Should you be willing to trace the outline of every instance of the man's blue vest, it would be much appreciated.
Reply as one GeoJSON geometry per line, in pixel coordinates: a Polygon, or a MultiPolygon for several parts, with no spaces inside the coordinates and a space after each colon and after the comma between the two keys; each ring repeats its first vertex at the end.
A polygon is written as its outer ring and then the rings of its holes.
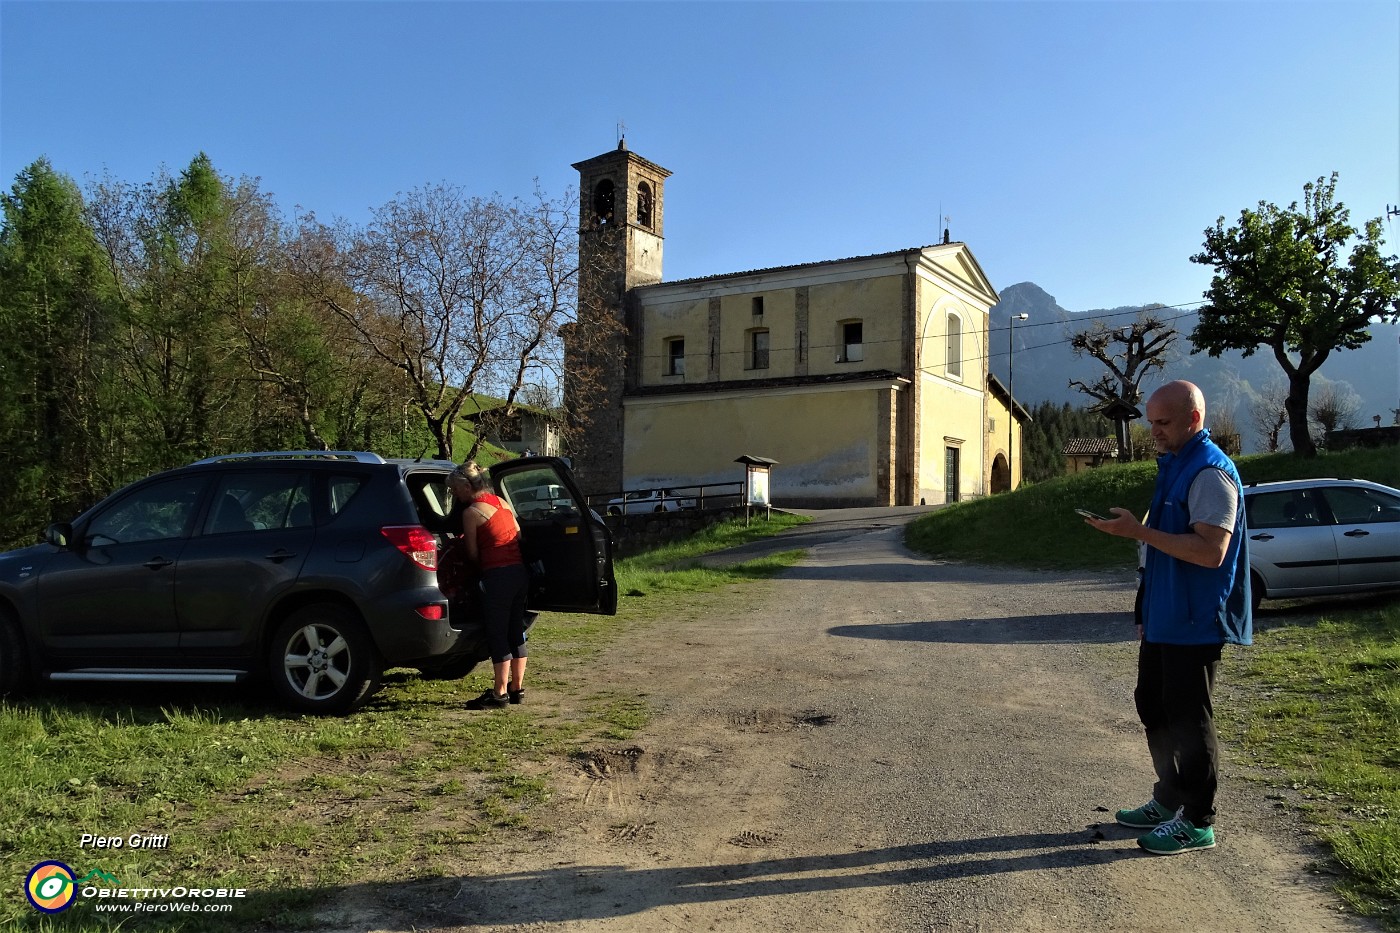
{"type": "Polygon", "coordinates": [[[1246,531],[1246,512],[1239,475],[1232,461],[1209,438],[1209,431],[1201,430],[1177,453],[1162,455],[1158,460],[1159,471],[1147,525],[1173,535],[1191,532],[1192,521],[1188,508],[1188,495],[1192,482],[1203,469],[1218,468],[1232,479],[1240,499],[1234,527],[1222,566],[1212,569],[1177,559],[1148,546],[1143,609],[1144,639],[1152,643],[1190,645],[1229,643],[1247,645],[1252,643],[1250,576],[1246,531]]]}

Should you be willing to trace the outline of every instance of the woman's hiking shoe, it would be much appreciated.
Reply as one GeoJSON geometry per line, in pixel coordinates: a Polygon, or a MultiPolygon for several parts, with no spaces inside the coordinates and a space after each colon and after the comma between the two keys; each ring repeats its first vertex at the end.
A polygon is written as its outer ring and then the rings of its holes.
{"type": "Polygon", "coordinates": [[[1176,817],[1158,826],[1151,832],[1138,839],[1138,845],[1148,853],[1163,855],[1180,854],[1191,850],[1212,848],[1216,846],[1213,828],[1209,826],[1199,828],[1179,813],[1176,817]]]}
{"type": "Polygon", "coordinates": [[[503,708],[509,703],[507,695],[499,695],[495,693],[493,688],[487,688],[481,695],[465,703],[466,708],[474,710],[503,708]]]}
{"type": "Polygon", "coordinates": [[[1173,819],[1176,813],[1164,807],[1153,799],[1138,808],[1127,810],[1120,809],[1116,812],[1115,819],[1118,824],[1132,828],[1147,829],[1153,829],[1160,825],[1173,819]]]}
{"type": "Polygon", "coordinates": [[[521,704],[523,701],[525,690],[523,687],[518,690],[508,690],[509,704],[521,704]]]}

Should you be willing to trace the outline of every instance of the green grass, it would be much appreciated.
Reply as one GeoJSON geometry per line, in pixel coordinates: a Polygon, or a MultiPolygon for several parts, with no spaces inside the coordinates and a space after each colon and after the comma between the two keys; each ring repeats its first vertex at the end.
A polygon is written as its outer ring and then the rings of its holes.
{"type": "Polygon", "coordinates": [[[769,576],[797,560],[794,552],[719,570],[661,568],[792,526],[791,516],[768,524],[718,526],[697,540],[618,562],[619,582],[626,590],[616,617],[544,614],[531,632],[531,684],[561,698],[557,705],[532,704],[484,714],[463,711],[462,701],[485,688],[490,674],[484,668],[459,681],[429,681],[410,671],[389,671],[383,688],[364,709],[346,718],[294,718],[250,700],[255,691],[163,688],[67,687],[0,704],[0,853],[11,882],[0,886],[0,927],[52,931],[301,929],[314,927],[324,888],[433,878],[480,859],[483,844],[500,832],[529,825],[531,811],[551,796],[544,774],[549,760],[631,737],[652,718],[651,703],[636,693],[585,694],[573,672],[600,662],[609,646],[680,613],[702,612],[704,592],[769,576]],[[180,884],[248,889],[232,914],[126,914],[99,914],[87,901],[52,917],[36,913],[23,897],[22,882],[31,867],[50,858],[64,861],[81,875],[100,868],[130,887],[180,884]],[[81,833],[127,837],[133,832],[169,834],[168,849],[96,849],[78,847],[81,833]]]}
{"type": "MultiPolygon", "coordinates": [[[[930,556],[1044,569],[1112,569],[1132,567],[1136,553],[1136,542],[1103,534],[1086,525],[1073,510],[1081,507],[1107,516],[1115,505],[1142,516],[1150,503],[1156,470],[1154,461],[1110,466],[1024,486],[1013,493],[953,504],[914,521],[908,528],[906,540],[910,547],[930,556]]],[[[1391,486],[1400,486],[1400,452],[1393,448],[1324,453],[1312,460],[1303,460],[1288,454],[1258,455],[1236,460],[1244,483],[1326,476],[1363,478],[1391,486]]]]}
{"type": "Polygon", "coordinates": [[[749,525],[736,521],[717,524],[688,539],[663,546],[621,561],[617,569],[617,581],[621,599],[620,606],[636,612],[658,611],[657,597],[666,596],[673,597],[716,588],[725,584],[770,577],[796,561],[801,554],[793,550],[722,568],[708,568],[699,564],[698,559],[713,552],[768,537],[811,520],[805,517],[775,512],[769,520],[755,520],[749,525]]]}
{"type": "MultiPolygon", "coordinates": [[[[1338,888],[1352,906],[1400,931],[1400,646],[1400,597],[1381,597],[1372,602],[1380,608],[1331,608],[1312,613],[1304,602],[1272,603],[1258,618],[1255,646],[1229,655],[1232,666],[1222,678],[1221,726],[1256,766],[1258,778],[1279,786],[1276,801],[1303,809],[1333,853],[1343,874],[1338,888]]],[[[1104,514],[1115,505],[1143,514],[1151,500],[1155,462],[1111,466],[1024,487],[1013,493],[952,505],[910,523],[906,539],[912,548],[935,557],[1063,570],[1129,570],[1135,563],[1135,543],[1096,532],[1072,511],[1077,506],[1104,514]]],[[[1323,453],[1311,461],[1287,455],[1258,455],[1236,460],[1245,483],[1316,477],[1362,478],[1400,488],[1400,452],[1393,448],[1323,453]]]]}
{"type": "Polygon", "coordinates": [[[1223,678],[1222,732],[1238,742],[1246,759],[1275,790],[1269,795],[1282,806],[1299,807],[1329,846],[1345,872],[1338,890],[1357,911],[1383,919],[1391,929],[1400,930],[1400,603],[1392,600],[1375,609],[1309,611],[1307,607],[1289,610],[1285,623],[1259,632],[1254,648],[1230,654],[1232,664],[1223,678]]]}

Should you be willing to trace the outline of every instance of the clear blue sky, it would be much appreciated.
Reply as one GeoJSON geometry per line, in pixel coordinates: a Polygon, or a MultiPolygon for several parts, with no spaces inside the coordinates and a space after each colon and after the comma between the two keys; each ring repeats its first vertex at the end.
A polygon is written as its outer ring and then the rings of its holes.
{"type": "MultiPolygon", "coordinates": [[[[258,177],[288,215],[299,207],[358,223],[400,191],[445,180],[479,194],[529,195],[535,179],[556,196],[577,182],[569,164],[612,149],[622,120],[631,150],[674,171],[666,190],[667,280],[881,252],[938,242],[941,210],[998,288],[1033,280],[1071,310],[1199,301],[1210,273],[1189,261],[1206,227],[1264,199],[1282,205],[1301,199],[1303,183],[1336,170],[1355,223],[1400,203],[1400,3],[1380,2],[695,3],[1,2],[0,13],[0,185],[41,155],[82,184],[106,174],[141,183],[206,151],[222,175],[258,177]]],[[[1388,251],[1400,244],[1395,218],[1388,223],[1388,251]]]]}

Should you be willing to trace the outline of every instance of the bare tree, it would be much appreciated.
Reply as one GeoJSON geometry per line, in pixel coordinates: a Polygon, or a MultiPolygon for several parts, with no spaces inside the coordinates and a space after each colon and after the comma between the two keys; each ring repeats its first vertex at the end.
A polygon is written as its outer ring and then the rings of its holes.
{"type": "Polygon", "coordinates": [[[1312,439],[1317,446],[1325,447],[1328,434],[1334,431],[1352,429],[1358,426],[1358,419],[1362,406],[1362,400],[1346,383],[1330,381],[1318,376],[1314,381],[1314,388],[1308,409],[1309,419],[1312,426],[1312,439]]]}
{"type": "MultiPolygon", "coordinates": [[[[303,288],[344,321],[365,350],[403,374],[409,399],[425,423],[442,459],[453,459],[456,423],[463,413],[479,410],[478,393],[504,398],[510,407],[523,386],[559,369],[559,331],[574,303],[578,263],[570,240],[574,227],[571,194],[554,203],[537,190],[534,203],[468,196],[458,187],[441,184],[416,189],[377,209],[365,229],[321,226],[311,217],[303,218],[301,243],[292,263],[303,288]]],[[[466,456],[476,455],[479,439],[466,456]]]]}
{"type": "MultiPolygon", "coordinates": [[[[528,244],[519,273],[522,286],[520,312],[510,324],[497,349],[502,364],[493,392],[507,402],[499,413],[507,418],[515,414],[517,402],[539,408],[563,419],[557,404],[534,404],[558,397],[546,387],[560,387],[563,377],[563,328],[568,325],[577,302],[579,267],[574,216],[568,206],[576,201],[572,192],[557,201],[549,201],[536,187],[534,203],[527,209],[525,230],[528,244]]],[[[475,456],[481,442],[479,437],[468,456],[475,456]]]]}
{"type": "Polygon", "coordinates": [[[1260,389],[1252,391],[1249,412],[1250,423],[1264,450],[1271,453],[1280,451],[1282,430],[1288,422],[1288,415],[1285,403],[1289,392],[1287,383],[1281,378],[1273,378],[1260,389]]]}
{"type": "Polygon", "coordinates": [[[1228,454],[1234,456],[1240,454],[1242,449],[1242,438],[1235,411],[1235,406],[1222,400],[1211,407],[1208,426],[1213,440],[1228,454]]]}
{"type": "Polygon", "coordinates": [[[1144,310],[1130,325],[1112,329],[1097,320],[1088,328],[1072,335],[1070,343],[1076,357],[1087,354],[1109,368],[1093,384],[1071,379],[1067,384],[1097,400],[1091,411],[1114,413],[1121,461],[1132,457],[1128,425],[1130,420],[1123,412],[1123,406],[1137,407],[1142,399],[1140,384],[1146,375],[1165,366],[1169,361],[1166,356],[1179,335],[1158,313],[1158,308],[1144,310]]]}
{"type": "Polygon", "coordinates": [[[580,269],[577,320],[565,326],[564,332],[566,357],[561,390],[568,415],[564,428],[565,444],[587,463],[590,444],[599,434],[616,437],[619,429],[596,431],[598,425],[621,419],[621,389],[625,378],[628,301],[620,256],[626,240],[616,226],[593,230],[590,236],[579,238],[580,269]]]}

